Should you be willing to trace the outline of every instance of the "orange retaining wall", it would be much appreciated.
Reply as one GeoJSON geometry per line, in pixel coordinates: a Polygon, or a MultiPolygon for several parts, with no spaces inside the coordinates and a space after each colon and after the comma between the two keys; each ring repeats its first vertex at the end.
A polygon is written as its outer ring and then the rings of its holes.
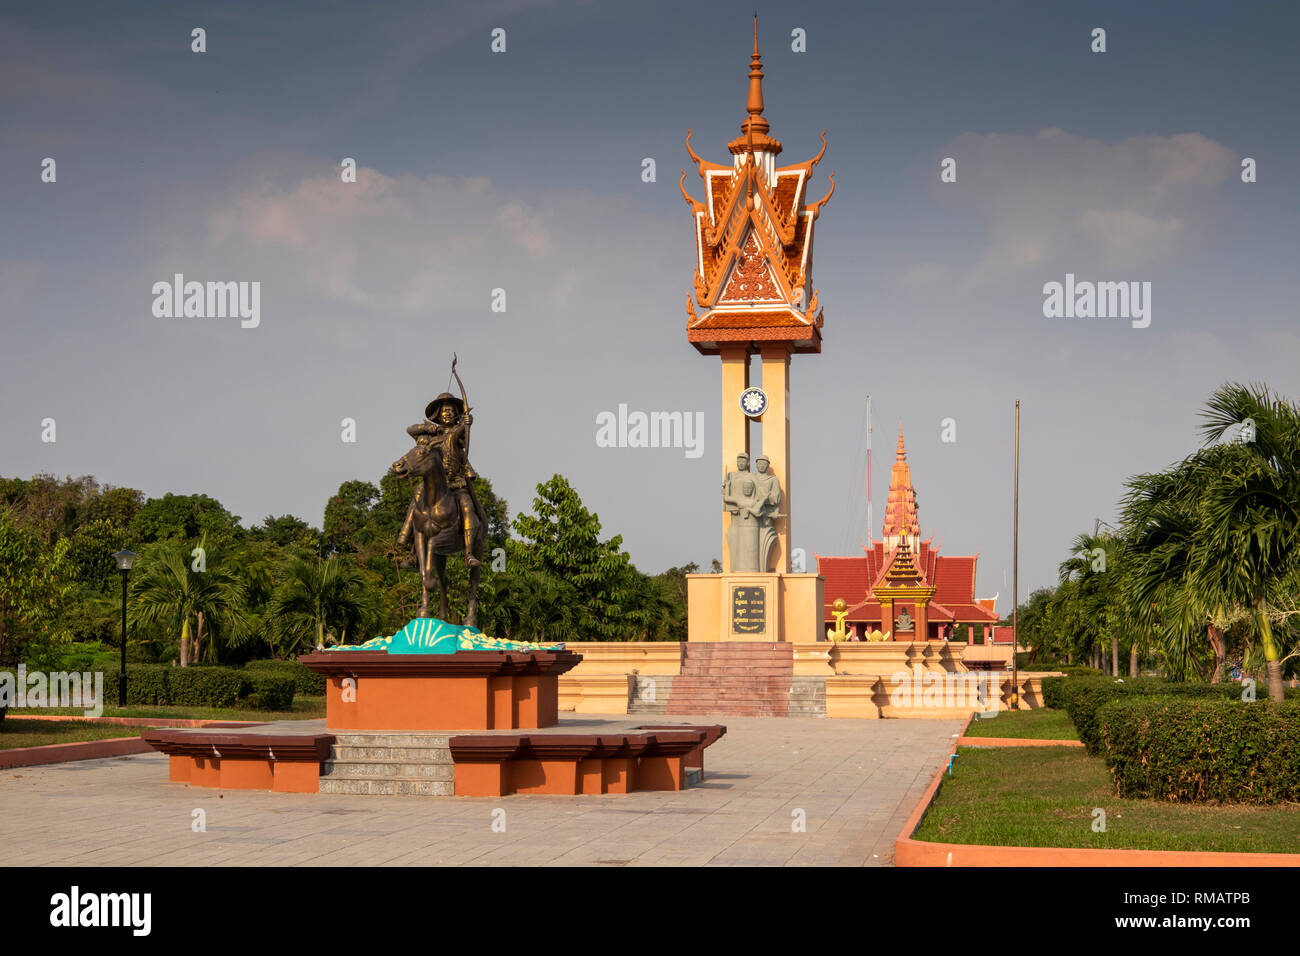
{"type": "Polygon", "coordinates": [[[47,745],[0,750],[0,769],[5,769],[136,754],[149,752],[152,747],[140,737],[127,737],[47,745]]]}

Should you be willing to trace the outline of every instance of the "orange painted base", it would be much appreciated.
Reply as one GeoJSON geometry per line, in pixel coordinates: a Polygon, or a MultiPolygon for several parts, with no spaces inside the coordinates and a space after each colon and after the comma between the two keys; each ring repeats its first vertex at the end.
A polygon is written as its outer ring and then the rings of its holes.
{"type": "Polygon", "coordinates": [[[319,789],[319,764],[314,762],[280,761],[252,758],[248,759],[170,755],[169,760],[169,781],[186,782],[194,786],[232,790],[244,789],[294,793],[317,793],[319,789]]]}
{"type": "Polygon", "coordinates": [[[591,795],[625,793],[637,790],[681,790],[685,779],[684,757],[659,757],[638,758],[592,758],[580,760],[547,760],[525,759],[483,763],[457,762],[454,768],[454,789],[457,796],[501,796],[518,793],[572,795],[591,795]]]}
{"type": "Polygon", "coordinates": [[[482,677],[365,675],[356,677],[334,676],[328,680],[326,722],[328,730],[398,731],[535,729],[558,724],[558,676],[533,674],[482,677]]]}

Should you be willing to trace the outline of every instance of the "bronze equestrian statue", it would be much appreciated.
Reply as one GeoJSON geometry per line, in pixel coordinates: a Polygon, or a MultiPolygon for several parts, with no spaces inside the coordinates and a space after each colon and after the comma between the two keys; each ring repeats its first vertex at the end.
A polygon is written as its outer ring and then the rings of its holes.
{"type": "Polygon", "coordinates": [[[449,555],[463,553],[469,570],[469,587],[465,625],[476,626],[477,592],[486,541],[487,517],[473,492],[472,479],[476,476],[468,460],[469,437],[472,420],[463,385],[455,371],[455,357],[451,368],[462,393],[461,399],[444,392],[426,406],[424,422],[409,427],[407,431],[416,441],[415,447],[391,466],[397,478],[421,478],[397,541],[400,547],[411,541],[422,582],[422,597],[418,617],[428,617],[429,592],[436,581],[440,592],[439,618],[445,620],[448,614],[446,560],[449,555]]]}

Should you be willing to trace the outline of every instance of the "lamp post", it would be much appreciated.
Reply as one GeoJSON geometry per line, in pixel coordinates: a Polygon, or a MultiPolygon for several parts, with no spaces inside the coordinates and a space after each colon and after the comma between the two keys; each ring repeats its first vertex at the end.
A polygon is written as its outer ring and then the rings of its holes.
{"type": "Polygon", "coordinates": [[[126,656],[127,634],[127,581],[129,572],[138,555],[126,549],[113,554],[122,576],[122,624],[121,663],[119,681],[119,707],[125,707],[127,699],[127,675],[126,656]]]}

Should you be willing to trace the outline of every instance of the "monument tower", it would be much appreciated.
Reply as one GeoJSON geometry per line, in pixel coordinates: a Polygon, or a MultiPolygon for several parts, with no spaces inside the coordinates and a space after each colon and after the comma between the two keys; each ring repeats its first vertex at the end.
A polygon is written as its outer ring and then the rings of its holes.
{"type": "MultiPolygon", "coordinates": [[[[783,145],[769,135],[771,125],[764,116],[763,73],[755,20],[746,114],[739,136],[728,144],[731,164],[710,163],[694,153],[689,129],[685,144],[702,181],[703,202],[687,193],[684,169],[679,187],[692,212],[697,250],[693,297],[687,296],[688,340],[699,353],[721,359],[721,448],[724,479],[722,579],[741,572],[781,578],[767,584],[766,626],[748,640],[815,640],[820,632],[820,611],[794,637],[782,621],[771,619],[786,595],[805,590],[816,585],[816,575],[791,574],[790,420],[789,367],[793,354],[821,352],[823,315],[812,280],[814,225],[834,190],[834,173],[826,197],[808,204],[808,181],[827,150],[824,130],[821,151],[812,159],[795,165],[777,166],[783,145]],[[760,423],[763,455],[754,462],[759,471],[749,472],[751,420],[760,423]],[[750,382],[751,356],[761,360],[761,389],[750,382]],[[756,547],[738,539],[752,533],[759,539],[756,547]],[[756,490],[760,508],[743,495],[756,490]]],[[[719,581],[717,600],[729,605],[735,596],[731,581],[719,581]]],[[[700,580],[693,593],[706,605],[705,589],[714,587],[700,580]]],[[[693,622],[691,640],[719,640],[704,634],[693,622]]]]}

